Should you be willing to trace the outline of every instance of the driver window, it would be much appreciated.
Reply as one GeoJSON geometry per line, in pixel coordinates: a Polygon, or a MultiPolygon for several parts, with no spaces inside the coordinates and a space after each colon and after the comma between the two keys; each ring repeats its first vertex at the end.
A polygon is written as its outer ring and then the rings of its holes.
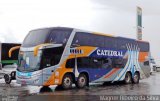
{"type": "Polygon", "coordinates": [[[42,63],[41,61],[42,65],[41,63],[42,66],[40,67],[44,68],[56,65],[59,63],[64,49],[63,47],[54,47],[56,48],[52,48],[44,49],[42,55],[42,61],[41,59],[42,63]]]}

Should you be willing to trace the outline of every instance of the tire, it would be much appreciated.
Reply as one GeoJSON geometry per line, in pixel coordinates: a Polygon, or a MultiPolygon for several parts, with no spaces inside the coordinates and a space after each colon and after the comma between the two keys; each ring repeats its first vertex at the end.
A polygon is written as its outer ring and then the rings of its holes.
{"type": "Polygon", "coordinates": [[[88,83],[88,79],[86,75],[84,74],[80,74],[77,80],[76,84],[77,88],[82,88],[86,87],[88,83]]]}
{"type": "Polygon", "coordinates": [[[40,93],[51,92],[53,92],[51,88],[48,86],[42,86],[44,87],[40,88],[40,93]]]}
{"type": "Polygon", "coordinates": [[[134,75],[133,79],[133,83],[136,84],[140,83],[139,82],[140,76],[138,72],[137,71],[134,75]]]}
{"type": "Polygon", "coordinates": [[[16,78],[16,72],[14,71],[12,71],[10,75],[12,80],[15,80],[16,78]]]}
{"type": "Polygon", "coordinates": [[[10,75],[6,74],[4,76],[5,82],[6,84],[10,84],[12,80],[11,79],[10,75]]]}
{"type": "Polygon", "coordinates": [[[61,85],[63,89],[71,89],[72,88],[73,80],[72,75],[68,74],[65,74],[62,80],[62,85],[61,85]]]}
{"type": "Polygon", "coordinates": [[[124,80],[125,84],[129,84],[132,83],[132,78],[131,73],[127,72],[129,73],[126,73],[125,78],[124,80]]]}

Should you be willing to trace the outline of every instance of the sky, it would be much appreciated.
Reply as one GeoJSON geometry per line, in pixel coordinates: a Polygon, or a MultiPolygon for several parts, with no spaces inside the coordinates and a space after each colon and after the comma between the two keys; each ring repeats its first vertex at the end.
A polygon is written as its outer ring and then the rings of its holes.
{"type": "Polygon", "coordinates": [[[143,12],[142,24],[143,26],[143,40],[150,42],[151,54],[156,60],[159,65],[160,63],[160,47],[157,46],[160,44],[159,36],[160,30],[159,25],[160,27],[160,5],[159,7],[160,1],[158,0],[103,0],[0,0],[0,42],[16,42],[21,43],[29,31],[33,29],[45,27],[51,27],[58,26],[71,27],[81,29],[109,34],[131,38],[136,38],[136,7],[139,6],[142,8],[143,12]]]}

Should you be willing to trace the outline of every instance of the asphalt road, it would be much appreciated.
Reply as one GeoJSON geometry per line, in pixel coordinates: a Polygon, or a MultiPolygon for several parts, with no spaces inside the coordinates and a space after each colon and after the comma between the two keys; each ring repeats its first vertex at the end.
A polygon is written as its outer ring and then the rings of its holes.
{"type": "Polygon", "coordinates": [[[19,99],[17,100],[20,101],[24,101],[28,98],[27,97],[33,100],[31,97],[34,96],[41,96],[39,97],[34,97],[37,98],[41,98],[43,96],[46,101],[50,101],[53,97],[58,96],[57,99],[62,98],[63,98],[62,100],[68,101],[72,100],[76,100],[74,98],[81,100],[82,96],[84,99],[82,100],[86,99],[86,96],[90,96],[91,94],[92,96],[90,99],[87,98],[87,101],[90,100],[95,100],[93,96],[109,95],[160,95],[160,72],[155,72],[157,73],[153,73],[149,78],[141,80],[139,84],[130,84],[126,85],[120,82],[121,83],[112,83],[114,84],[108,83],[104,85],[102,84],[91,84],[90,87],[82,89],[78,89],[74,86],[72,89],[68,90],[61,90],[56,88],[56,86],[51,86],[50,88],[43,90],[42,87],[32,86],[22,86],[18,84],[16,84],[16,81],[14,81],[10,84],[5,84],[4,80],[2,78],[0,81],[0,95],[2,95],[2,99],[5,98],[9,100],[7,101],[11,101],[9,99],[11,99],[13,101],[17,101],[12,99],[19,99]],[[66,100],[66,96],[68,96],[71,98],[67,99],[66,100]],[[49,98],[47,97],[52,97],[47,100],[46,99],[45,97],[49,98]]]}

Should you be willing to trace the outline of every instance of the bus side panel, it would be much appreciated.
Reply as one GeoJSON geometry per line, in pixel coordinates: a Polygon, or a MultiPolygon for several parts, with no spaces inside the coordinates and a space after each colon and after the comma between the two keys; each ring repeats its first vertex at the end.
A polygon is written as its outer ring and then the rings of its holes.
{"type": "Polygon", "coordinates": [[[139,64],[142,70],[141,72],[140,70],[141,74],[141,79],[146,78],[150,76],[150,71],[149,58],[148,59],[149,55],[149,52],[140,52],[139,59],[139,64]]]}
{"type": "MultiPolygon", "coordinates": [[[[125,76],[125,75],[128,71],[132,73],[132,77],[136,71],[139,71],[140,73],[141,78],[149,77],[148,76],[149,66],[146,66],[143,64],[147,63],[147,58],[149,54],[149,52],[143,52],[139,51],[138,47],[135,46],[137,45],[132,45],[130,44],[126,47],[128,47],[128,51],[125,52],[123,58],[123,59],[127,59],[127,61],[124,66],[125,67],[120,68],[116,68],[112,67],[110,69],[108,68],[99,68],[95,69],[85,68],[78,68],[78,72],[80,73],[83,72],[87,72],[89,75],[90,82],[96,82],[115,81],[120,81],[124,80],[125,76]]],[[[92,47],[93,48],[87,47],[79,47],[75,49],[81,50],[83,54],[76,54],[76,56],[77,58],[82,57],[86,57],[93,56],[93,53],[95,57],[96,56],[95,53],[97,53],[97,49],[99,49],[100,48],[92,47]]],[[[74,70],[70,68],[65,68],[67,59],[66,61],[62,63],[61,68],[59,68],[54,72],[56,72],[60,75],[56,77],[59,81],[59,82],[56,83],[58,84],[61,84],[62,80],[63,77],[65,73],[70,72],[74,73],[74,70]]],[[[65,57],[68,59],[75,58],[75,54],[74,53],[67,56],[65,57]]],[[[52,80],[50,79],[49,81],[48,79],[48,84],[49,82],[50,80],[52,81],[52,83],[50,82],[50,84],[57,84],[53,82],[53,78],[52,80]]],[[[54,73],[51,77],[51,78],[54,77],[55,76],[54,73]]],[[[71,50],[70,52],[72,52],[71,50]]],[[[73,66],[72,68],[74,68],[73,66]]]]}
{"type": "Polygon", "coordinates": [[[113,69],[113,71],[109,71],[111,72],[104,74],[106,75],[102,77],[95,81],[95,82],[102,81],[120,81],[124,80],[125,76],[125,75],[127,72],[131,72],[132,73],[132,77],[133,77],[135,72],[138,71],[139,71],[141,79],[149,77],[149,75],[150,69],[148,60],[149,52],[140,52],[137,50],[131,50],[126,53],[126,54],[128,58],[127,63],[126,62],[125,67],[120,69],[116,72],[114,71],[117,71],[113,69]]]}

